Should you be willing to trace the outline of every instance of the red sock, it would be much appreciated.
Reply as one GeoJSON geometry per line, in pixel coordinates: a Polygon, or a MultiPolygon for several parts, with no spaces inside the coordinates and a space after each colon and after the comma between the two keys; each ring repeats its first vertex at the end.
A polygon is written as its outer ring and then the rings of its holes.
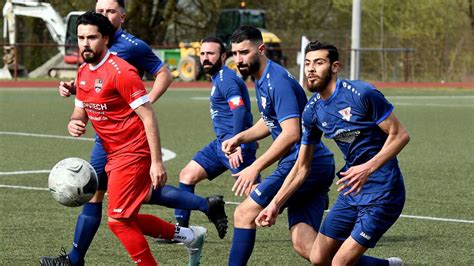
{"type": "Polygon", "coordinates": [[[113,222],[109,221],[108,225],[110,229],[116,236],[121,242],[134,262],[137,264],[145,266],[153,266],[157,265],[146,240],[143,234],[138,227],[135,222],[134,220],[127,221],[113,222]]]}
{"type": "Polygon", "coordinates": [[[143,234],[156,238],[168,239],[170,240],[174,238],[175,231],[176,227],[175,225],[167,222],[155,216],[146,214],[138,214],[136,217],[136,223],[139,228],[143,234]]]}

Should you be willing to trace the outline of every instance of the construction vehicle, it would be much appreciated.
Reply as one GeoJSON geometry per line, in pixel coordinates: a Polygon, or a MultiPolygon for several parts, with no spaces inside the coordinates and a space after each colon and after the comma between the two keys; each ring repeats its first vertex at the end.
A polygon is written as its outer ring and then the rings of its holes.
{"type": "MultiPolygon", "coordinates": [[[[245,9],[245,2],[242,2],[240,8],[232,9],[224,9],[220,11],[219,19],[217,25],[216,36],[222,39],[228,49],[230,46],[230,39],[234,31],[242,25],[248,25],[256,27],[262,32],[263,40],[266,46],[266,54],[268,58],[280,64],[284,64],[284,57],[280,46],[281,40],[274,34],[266,30],[265,29],[265,11],[254,9],[245,9]]],[[[200,42],[193,42],[189,43],[180,43],[180,53],[181,57],[176,73],[179,78],[184,81],[194,81],[199,79],[202,73],[202,67],[199,60],[200,46],[200,42]]],[[[226,65],[232,69],[238,70],[229,50],[228,58],[226,61],[226,65]]]]}
{"type": "Polygon", "coordinates": [[[45,64],[46,70],[50,76],[60,76],[57,71],[70,71],[73,76],[79,62],[79,57],[77,53],[77,48],[68,45],[77,45],[74,40],[68,39],[67,30],[67,25],[73,25],[75,33],[75,24],[77,17],[83,13],[75,11],[68,14],[66,18],[62,18],[49,3],[30,0],[7,0],[3,8],[2,12],[4,19],[4,30],[3,34],[4,40],[8,40],[9,46],[4,46],[5,53],[4,58],[4,67],[2,72],[8,72],[12,65],[16,65],[14,51],[16,43],[16,16],[22,16],[35,17],[43,20],[54,41],[58,46],[58,55],[53,58],[51,62],[45,64]],[[61,63],[63,57],[65,64],[61,67],[61,63]],[[74,66],[69,64],[75,64],[74,66]]]}

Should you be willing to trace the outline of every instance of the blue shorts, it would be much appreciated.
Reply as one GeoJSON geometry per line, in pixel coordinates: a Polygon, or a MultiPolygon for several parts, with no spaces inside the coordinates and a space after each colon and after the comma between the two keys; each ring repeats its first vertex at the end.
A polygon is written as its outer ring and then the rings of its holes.
{"type": "Polygon", "coordinates": [[[334,205],[328,214],[321,227],[321,233],[331,238],[342,241],[346,240],[350,236],[361,245],[367,248],[373,248],[382,236],[395,222],[401,214],[405,200],[405,189],[402,183],[394,189],[387,191],[372,193],[359,194],[354,196],[344,196],[341,192],[334,205]]]}
{"type": "MultiPolygon", "coordinates": [[[[207,174],[209,180],[212,180],[226,171],[229,170],[234,174],[239,172],[245,168],[253,163],[256,159],[256,147],[242,149],[243,163],[237,168],[231,168],[228,159],[222,151],[221,148],[221,143],[219,140],[215,139],[195,154],[193,160],[203,167],[207,174]]],[[[257,184],[259,181],[259,177],[256,182],[257,184]]]]}
{"type": "Polygon", "coordinates": [[[95,137],[95,143],[93,149],[91,153],[91,157],[90,162],[92,166],[95,170],[97,174],[98,180],[98,190],[105,191],[107,190],[108,180],[107,175],[105,170],[105,166],[107,162],[107,155],[102,145],[102,143],[100,139],[96,134],[95,137]]]}
{"type": "MultiPolygon", "coordinates": [[[[320,226],[324,211],[328,206],[328,198],[327,193],[335,176],[335,164],[313,164],[310,173],[304,182],[287,202],[280,211],[287,207],[288,209],[288,220],[289,228],[301,222],[305,223],[313,227],[318,232],[320,226]]],[[[251,198],[262,207],[266,207],[271,201],[281,187],[286,177],[289,173],[295,162],[296,161],[290,161],[279,164],[274,172],[269,176],[264,179],[250,195],[251,198]]]]}

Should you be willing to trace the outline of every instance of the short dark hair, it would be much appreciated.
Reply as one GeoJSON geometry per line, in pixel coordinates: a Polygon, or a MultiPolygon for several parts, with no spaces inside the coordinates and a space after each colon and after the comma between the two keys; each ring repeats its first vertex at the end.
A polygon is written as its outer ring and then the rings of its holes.
{"type": "Polygon", "coordinates": [[[249,40],[256,43],[263,43],[263,39],[262,34],[258,29],[252,26],[244,25],[240,27],[236,30],[235,30],[231,37],[231,43],[238,43],[242,42],[246,40],[249,40]]]}
{"type": "Polygon", "coordinates": [[[222,39],[219,38],[214,36],[209,36],[201,40],[201,43],[206,43],[210,42],[213,43],[217,43],[219,45],[220,49],[220,54],[224,54],[226,53],[226,49],[224,44],[222,40],[222,39]]]}
{"type": "Polygon", "coordinates": [[[76,27],[76,31],[79,25],[93,25],[98,27],[98,31],[104,36],[108,36],[109,37],[109,41],[107,45],[108,48],[110,48],[114,39],[115,31],[114,27],[108,19],[108,18],[98,13],[90,11],[89,11],[78,17],[76,27]]]}
{"type": "Polygon", "coordinates": [[[328,52],[328,57],[330,61],[330,63],[332,63],[339,60],[339,54],[337,48],[333,45],[328,43],[324,43],[319,41],[315,41],[313,42],[309,42],[306,47],[305,50],[305,55],[309,52],[313,51],[322,50],[327,50],[328,52]]]}
{"type": "MultiPolygon", "coordinates": [[[[119,6],[119,7],[123,9],[124,12],[126,10],[125,6],[126,8],[126,1],[124,0],[115,0],[115,2],[117,2],[119,6]]],[[[96,0],[96,4],[98,1],[99,0],[96,0]]]]}

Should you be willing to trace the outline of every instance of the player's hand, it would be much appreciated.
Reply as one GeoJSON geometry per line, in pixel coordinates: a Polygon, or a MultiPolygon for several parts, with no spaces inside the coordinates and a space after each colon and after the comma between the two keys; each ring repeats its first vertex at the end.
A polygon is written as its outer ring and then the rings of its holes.
{"type": "Polygon", "coordinates": [[[150,177],[152,181],[153,189],[156,189],[165,185],[167,181],[167,175],[166,170],[162,162],[156,162],[151,164],[150,169],[150,177]]]}
{"type": "Polygon", "coordinates": [[[336,184],[341,186],[338,189],[339,192],[343,190],[348,187],[352,187],[344,193],[344,195],[348,195],[354,192],[356,193],[354,195],[358,194],[361,190],[363,185],[367,182],[368,178],[372,172],[372,167],[367,163],[351,167],[347,171],[339,173],[343,178],[339,179],[336,184]]]}
{"type": "Polygon", "coordinates": [[[259,213],[254,222],[258,225],[256,226],[265,227],[270,227],[274,225],[279,214],[279,207],[277,207],[275,203],[272,200],[268,206],[259,213]]]}
{"type": "Polygon", "coordinates": [[[222,151],[227,155],[234,153],[237,148],[240,147],[240,144],[235,136],[231,138],[222,142],[221,147],[222,151]]]}
{"type": "Polygon", "coordinates": [[[66,82],[61,81],[59,85],[59,92],[60,96],[65,97],[69,97],[73,94],[75,94],[75,90],[76,90],[75,86],[74,81],[70,80],[72,81],[66,82]]]}
{"type": "Polygon", "coordinates": [[[86,125],[83,121],[79,120],[70,120],[68,124],[68,131],[70,135],[74,137],[78,137],[82,135],[86,132],[86,125]]]}
{"type": "Polygon", "coordinates": [[[237,196],[242,196],[244,195],[248,196],[252,190],[253,186],[255,180],[259,174],[259,171],[254,167],[251,165],[246,168],[238,173],[232,175],[237,178],[232,188],[232,191],[236,193],[234,194],[237,196]]]}
{"type": "Polygon", "coordinates": [[[242,150],[240,146],[235,149],[234,153],[225,156],[229,159],[229,163],[231,167],[235,169],[238,168],[243,161],[242,150]]]}

